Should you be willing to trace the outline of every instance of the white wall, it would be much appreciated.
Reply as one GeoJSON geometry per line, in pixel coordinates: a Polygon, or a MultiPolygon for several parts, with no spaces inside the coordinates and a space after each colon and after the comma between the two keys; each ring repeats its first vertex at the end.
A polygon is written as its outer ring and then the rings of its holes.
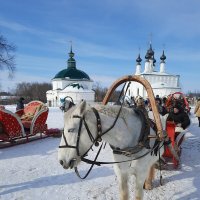
{"type": "MultiPolygon", "coordinates": [[[[148,80],[151,85],[155,96],[158,95],[161,97],[166,96],[175,92],[180,92],[181,90],[181,88],[179,86],[179,78],[181,78],[177,75],[168,75],[150,74],[143,74],[142,77],[148,80]],[[156,83],[162,83],[162,82],[166,84],[163,87],[161,86],[154,87],[155,84],[156,86],[156,83]]],[[[146,90],[142,84],[135,82],[131,82],[131,84],[127,92],[127,95],[134,96],[134,97],[138,96],[138,94],[144,98],[148,97],[147,96],[147,94],[146,90]]]]}
{"type": "Polygon", "coordinates": [[[58,79],[54,80],[52,80],[53,91],[54,90],[59,89],[63,89],[71,83],[77,82],[81,84],[82,86],[83,84],[84,89],[90,89],[88,90],[92,89],[93,85],[93,81],[83,80],[77,80],[61,79],[60,80],[58,79]]]}

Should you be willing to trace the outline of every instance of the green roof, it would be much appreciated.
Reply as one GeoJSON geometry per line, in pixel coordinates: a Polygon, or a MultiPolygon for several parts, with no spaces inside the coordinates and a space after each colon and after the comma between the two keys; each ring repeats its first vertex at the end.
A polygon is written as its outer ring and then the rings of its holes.
{"type": "Polygon", "coordinates": [[[65,78],[74,79],[85,79],[90,80],[90,78],[86,73],[82,71],[77,69],[76,66],[76,60],[72,57],[74,57],[74,53],[72,52],[72,48],[71,46],[71,50],[69,54],[68,65],[67,69],[64,69],[57,73],[53,79],[61,78],[61,79],[65,78]]]}
{"type": "Polygon", "coordinates": [[[62,70],[55,75],[54,79],[59,78],[63,78],[78,79],[85,79],[90,80],[90,77],[84,72],[75,68],[69,68],[62,70]]]}

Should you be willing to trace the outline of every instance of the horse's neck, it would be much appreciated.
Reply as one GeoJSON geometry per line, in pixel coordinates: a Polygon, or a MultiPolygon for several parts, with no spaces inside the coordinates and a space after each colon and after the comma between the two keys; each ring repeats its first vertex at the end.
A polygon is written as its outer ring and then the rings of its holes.
{"type": "MultiPolygon", "coordinates": [[[[139,118],[137,117],[133,111],[126,109],[123,108],[119,117],[113,128],[102,136],[102,139],[112,145],[115,146],[122,148],[129,146],[132,146],[137,144],[141,128],[141,122],[139,118]]],[[[117,114],[119,110],[119,107],[111,108],[113,107],[102,107],[104,111],[100,110],[99,109],[99,113],[101,120],[102,128],[102,132],[104,132],[110,128],[113,124],[116,118],[117,114]]],[[[93,119],[96,117],[92,117],[93,124],[96,124],[96,119],[93,119]]]]}

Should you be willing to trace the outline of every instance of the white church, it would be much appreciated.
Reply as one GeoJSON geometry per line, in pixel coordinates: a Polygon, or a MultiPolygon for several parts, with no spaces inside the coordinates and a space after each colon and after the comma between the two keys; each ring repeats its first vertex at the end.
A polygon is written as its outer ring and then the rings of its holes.
{"type": "MultiPolygon", "coordinates": [[[[180,82],[180,75],[173,75],[166,72],[166,68],[165,63],[166,57],[164,53],[164,50],[160,58],[160,66],[159,71],[156,71],[155,66],[156,61],[154,57],[154,52],[152,48],[152,45],[150,43],[150,48],[148,49],[146,54],[145,57],[146,61],[145,59],[144,71],[142,71],[141,63],[142,59],[140,57],[140,53],[136,60],[137,64],[136,65],[136,70],[135,75],[141,76],[142,77],[149,81],[152,87],[155,96],[158,95],[161,97],[167,96],[175,92],[179,92],[181,91],[180,82]]],[[[135,82],[131,82],[130,86],[127,92],[127,95],[136,97],[138,95],[144,98],[147,98],[147,93],[145,89],[142,84],[135,82]]]]}
{"type": "Polygon", "coordinates": [[[75,104],[83,99],[87,101],[88,102],[94,102],[95,98],[95,92],[92,90],[93,82],[90,78],[85,72],[80,70],[76,68],[76,61],[74,58],[74,54],[72,51],[72,46],[69,54],[69,58],[67,62],[67,68],[64,69],[57,73],[53,79],[52,80],[52,86],[53,86],[52,90],[47,91],[46,93],[47,101],[47,105],[51,107],[52,106],[60,106],[60,101],[66,97],[67,96],[71,97],[73,100],[75,104]]]}
{"type": "MultiPolygon", "coordinates": [[[[74,54],[71,46],[71,50],[69,54],[69,58],[67,62],[67,68],[64,69],[57,73],[51,82],[52,82],[53,89],[46,92],[47,102],[47,106],[60,106],[60,101],[66,97],[66,96],[70,96],[74,101],[76,103],[83,99],[89,102],[95,102],[95,93],[93,89],[92,91],[93,82],[88,75],[83,71],[77,69],[76,65],[76,61],[74,58],[74,54]]],[[[150,46],[146,53],[145,58],[144,71],[142,71],[141,61],[140,54],[136,60],[137,64],[136,65],[136,70],[135,75],[141,76],[149,81],[152,87],[155,96],[158,95],[161,97],[167,96],[172,93],[181,91],[180,82],[180,75],[173,75],[166,72],[166,68],[165,63],[166,57],[163,50],[163,52],[160,58],[160,64],[159,71],[156,71],[155,66],[156,61],[154,57],[154,52],[150,43],[150,46]]],[[[144,87],[139,83],[135,82],[131,82],[126,95],[130,97],[131,96],[142,96],[143,98],[147,98],[147,93],[144,87]]]]}

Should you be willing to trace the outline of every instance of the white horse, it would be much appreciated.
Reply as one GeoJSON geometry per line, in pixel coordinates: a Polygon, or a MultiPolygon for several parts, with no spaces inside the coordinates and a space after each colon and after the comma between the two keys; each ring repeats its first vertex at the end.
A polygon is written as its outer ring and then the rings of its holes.
{"type": "MultiPolygon", "coordinates": [[[[62,136],[58,153],[58,158],[60,163],[64,169],[73,168],[77,167],[81,160],[81,158],[99,138],[108,143],[113,147],[124,149],[138,146],[138,138],[139,138],[142,125],[140,117],[131,109],[124,107],[122,108],[118,119],[113,128],[103,135],[98,132],[96,116],[91,106],[90,106],[83,101],[68,110],[64,115],[64,132],[62,136]],[[92,134],[93,140],[89,134],[84,123],[80,127],[81,120],[84,118],[89,130],[92,134]]],[[[158,153],[157,155],[149,153],[150,149],[143,147],[137,152],[128,156],[113,153],[114,161],[119,162],[129,160],[128,162],[114,164],[114,168],[118,179],[120,190],[120,200],[127,200],[129,195],[128,192],[128,179],[131,174],[136,176],[136,181],[135,196],[137,200],[143,200],[143,187],[146,189],[152,189],[152,182],[154,171],[153,165],[159,158],[158,153]]],[[[101,122],[101,127],[103,133],[110,128],[116,118],[120,108],[120,106],[94,105],[99,114],[101,122]]],[[[160,142],[159,147],[161,156],[164,152],[164,148],[160,142]]],[[[153,148],[155,141],[155,137],[150,140],[150,147],[153,148]]],[[[151,128],[150,135],[155,135],[155,132],[151,128]]]]}

